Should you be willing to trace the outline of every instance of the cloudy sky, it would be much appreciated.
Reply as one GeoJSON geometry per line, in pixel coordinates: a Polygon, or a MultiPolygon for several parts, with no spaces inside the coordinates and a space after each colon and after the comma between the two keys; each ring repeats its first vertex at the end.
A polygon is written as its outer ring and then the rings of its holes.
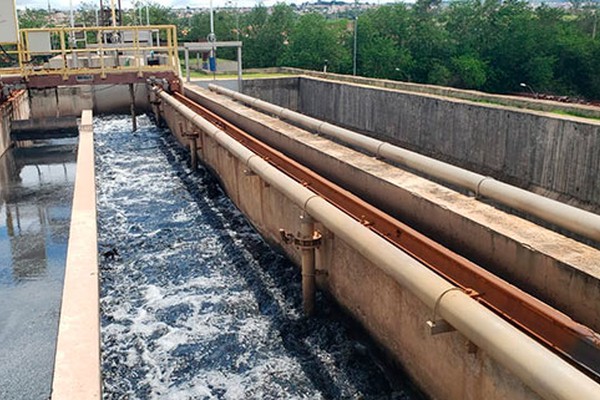
{"type": "MultiPolygon", "coordinates": [[[[209,7],[209,0],[153,0],[155,2],[165,6],[169,6],[177,8],[182,8],[186,6],[195,7],[209,7]]],[[[16,0],[18,9],[31,8],[48,8],[48,0],[16,0]]],[[[51,8],[69,10],[69,0],[50,0],[51,8]]],[[[259,0],[231,0],[231,4],[236,4],[241,7],[251,7],[256,5],[259,0]]],[[[72,0],[74,9],[78,8],[79,4],[86,2],[99,4],[99,0],[88,0],[84,1],[76,0],[72,0]]],[[[224,6],[230,0],[213,0],[214,7],[224,6]]],[[[122,6],[129,9],[134,2],[133,0],[122,0],[122,6]]],[[[275,4],[278,0],[265,0],[262,2],[266,5],[275,4]]],[[[286,0],[287,3],[302,3],[308,0],[286,0]]],[[[105,1],[110,5],[110,0],[105,1]]],[[[371,0],[372,3],[378,0],[371,0]]],[[[361,3],[366,1],[360,1],[361,3]]]]}

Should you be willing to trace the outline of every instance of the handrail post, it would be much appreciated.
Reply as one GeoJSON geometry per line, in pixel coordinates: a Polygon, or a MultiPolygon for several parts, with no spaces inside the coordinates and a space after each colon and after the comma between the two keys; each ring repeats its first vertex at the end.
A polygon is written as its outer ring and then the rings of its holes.
{"type": "Polygon", "coordinates": [[[66,52],[64,38],[65,40],[65,29],[66,28],[62,27],[59,32],[60,40],[61,53],[63,61],[63,66],[62,70],[63,80],[67,80],[68,78],[68,74],[67,70],[68,70],[67,56],[66,52]]]}

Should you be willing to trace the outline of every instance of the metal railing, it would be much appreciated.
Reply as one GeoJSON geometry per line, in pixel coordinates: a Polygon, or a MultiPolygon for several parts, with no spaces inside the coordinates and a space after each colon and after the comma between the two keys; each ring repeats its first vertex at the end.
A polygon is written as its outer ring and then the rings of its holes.
{"type": "Polygon", "coordinates": [[[23,77],[51,75],[61,75],[65,80],[74,75],[99,74],[103,79],[110,73],[136,72],[140,76],[145,72],[171,71],[180,76],[180,62],[178,56],[177,32],[175,25],[151,25],[149,26],[86,27],[62,27],[23,29],[19,32],[20,42],[11,49],[4,49],[4,55],[13,59],[13,65],[0,69],[1,75],[19,74],[23,77]]]}

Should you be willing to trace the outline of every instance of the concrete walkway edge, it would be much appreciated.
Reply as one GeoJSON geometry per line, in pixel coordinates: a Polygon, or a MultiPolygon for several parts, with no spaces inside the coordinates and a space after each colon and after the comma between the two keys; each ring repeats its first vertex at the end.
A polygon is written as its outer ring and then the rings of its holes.
{"type": "Polygon", "coordinates": [[[93,122],[91,110],[83,110],[79,127],[79,142],[73,203],[61,309],[51,399],[56,400],[84,400],[101,398],[101,384],[99,306],[99,286],[97,244],[95,173],[94,157],[93,122]]]}

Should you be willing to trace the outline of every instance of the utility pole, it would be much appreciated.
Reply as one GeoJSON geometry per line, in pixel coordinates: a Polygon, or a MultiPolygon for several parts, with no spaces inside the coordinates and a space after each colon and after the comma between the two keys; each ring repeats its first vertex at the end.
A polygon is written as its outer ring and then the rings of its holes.
{"type": "Polygon", "coordinates": [[[214,30],[214,19],[213,2],[214,1],[210,0],[210,32],[208,37],[208,41],[213,45],[210,52],[209,59],[209,68],[213,73],[213,80],[217,79],[216,78],[215,74],[216,72],[216,53],[214,44],[216,41],[216,36],[214,30]]]}
{"type": "Polygon", "coordinates": [[[355,16],[354,25],[354,33],[353,54],[353,75],[356,76],[357,72],[357,36],[358,20],[358,16],[355,16]]]}
{"type": "Polygon", "coordinates": [[[598,16],[598,8],[597,8],[593,10],[593,13],[594,19],[592,33],[592,40],[595,40],[597,32],[598,16]]]}

